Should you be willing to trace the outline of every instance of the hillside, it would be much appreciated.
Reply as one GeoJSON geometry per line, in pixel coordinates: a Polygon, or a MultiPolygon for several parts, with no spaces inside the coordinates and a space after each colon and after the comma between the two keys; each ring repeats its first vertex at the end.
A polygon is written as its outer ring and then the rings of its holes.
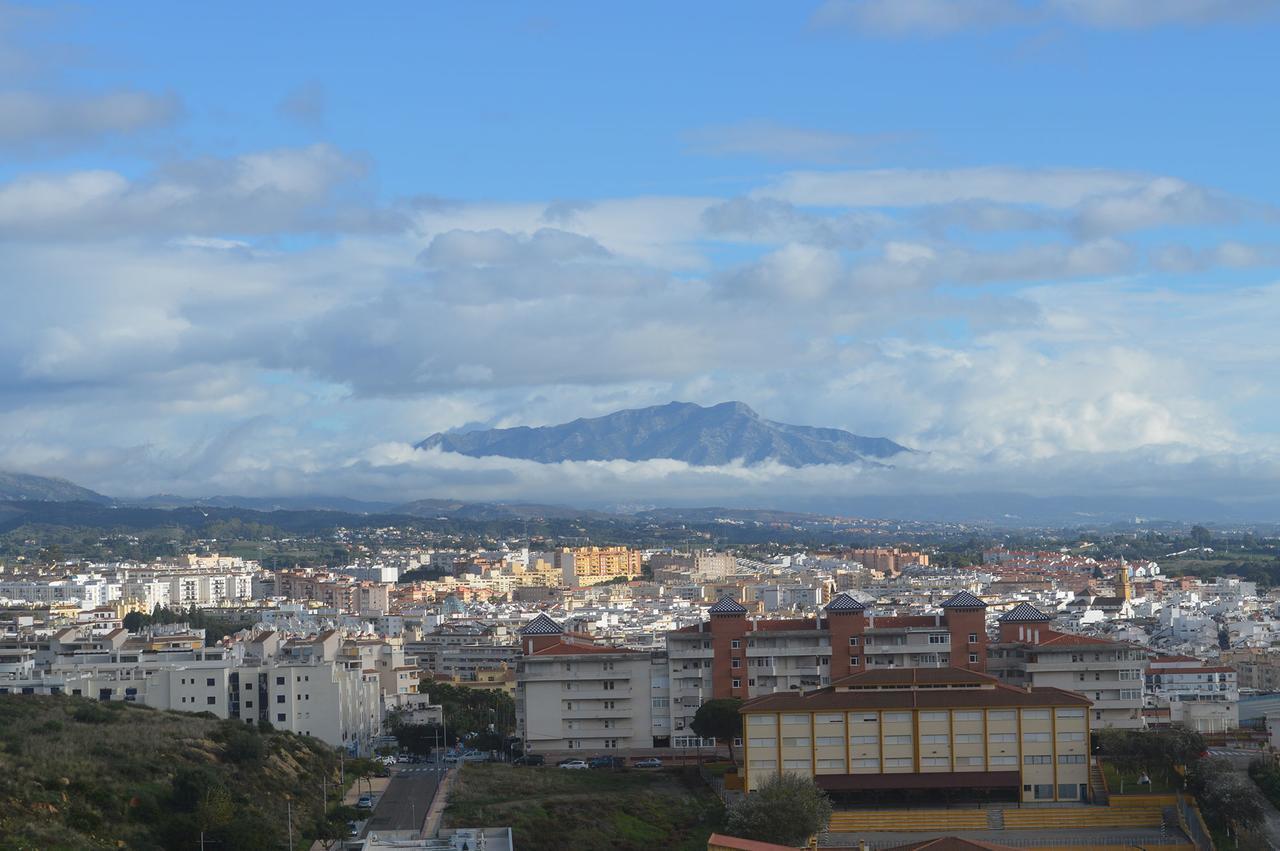
{"type": "MultiPolygon", "coordinates": [[[[286,733],[260,732],[246,725],[188,713],[162,712],[119,702],[101,703],[80,698],[0,695],[0,848],[44,851],[127,847],[131,849],[198,849],[202,829],[209,848],[226,851],[282,847],[286,839],[286,795],[292,798],[295,847],[306,848],[321,829],[322,778],[337,778],[337,752],[319,741],[286,733]]],[[[340,797],[331,785],[330,800],[340,797]]],[[[340,812],[334,830],[344,823],[340,812]]]]}
{"type": "Polygon", "coordinates": [[[4,471],[0,471],[0,500],[67,501],[86,501],[98,503],[110,502],[109,498],[64,479],[4,471]]]}
{"type": "Polygon", "coordinates": [[[885,438],[863,437],[843,430],[792,425],[764,419],[746,405],[735,401],[708,407],[674,401],[666,405],[620,411],[600,417],[551,426],[510,428],[435,434],[418,444],[418,449],[438,449],[476,457],[499,456],[553,464],[565,461],[674,459],[698,466],[715,466],[738,462],[756,464],[768,461],[795,467],[819,464],[875,463],[910,450],[885,438]]]}

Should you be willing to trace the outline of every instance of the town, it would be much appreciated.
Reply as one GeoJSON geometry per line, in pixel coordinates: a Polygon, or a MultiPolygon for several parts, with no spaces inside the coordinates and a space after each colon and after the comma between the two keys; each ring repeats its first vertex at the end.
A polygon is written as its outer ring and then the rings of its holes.
{"type": "MultiPolygon", "coordinates": [[[[1096,804],[1119,792],[1120,773],[1106,778],[1096,752],[1113,732],[1192,731],[1221,754],[1264,754],[1280,746],[1280,652],[1273,647],[1280,592],[1236,575],[1167,575],[1159,558],[1094,557],[1090,541],[1036,550],[991,543],[963,567],[938,546],[760,547],[679,550],[587,545],[534,548],[515,538],[488,549],[383,546],[344,565],[266,569],[257,561],[209,552],[137,561],[9,559],[1,574],[0,695],[58,695],[209,715],[315,738],[354,760],[400,761],[378,795],[361,796],[349,843],[425,836],[437,779],[452,765],[491,761],[671,766],[730,760],[721,793],[748,797],[778,775],[808,777],[840,808],[820,834],[831,847],[893,833],[878,805],[906,799],[926,807],[961,801],[1096,804]],[[438,694],[486,694],[488,715],[468,726],[438,694]],[[728,701],[740,715],[736,731],[706,730],[698,710],[728,701]],[[414,781],[426,799],[400,813],[397,787],[414,781]]],[[[1156,804],[1126,814],[1149,831],[1170,829],[1156,804]]],[[[1071,823],[1059,810],[1051,826],[1097,828],[1099,815],[1088,811],[1071,823]]],[[[1010,809],[1004,818],[1031,829],[1034,810],[1010,809]]],[[[1192,555],[1208,559],[1213,549],[1203,542],[1192,555]]],[[[928,830],[928,808],[911,823],[928,830]]]]}

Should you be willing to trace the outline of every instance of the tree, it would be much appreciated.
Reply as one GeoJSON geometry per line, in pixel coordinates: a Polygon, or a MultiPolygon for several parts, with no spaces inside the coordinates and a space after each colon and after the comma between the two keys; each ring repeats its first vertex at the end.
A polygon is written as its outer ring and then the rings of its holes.
{"type": "Polygon", "coordinates": [[[742,735],[742,718],[739,710],[743,701],[736,698],[723,698],[705,701],[698,709],[690,727],[698,736],[727,742],[733,759],[733,741],[742,735]]]}
{"type": "Polygon", "coordinates": [[[826,828],[832,812],[830,800],[811,778],[785,773],[775,773],[756,790],[730,808],[727,816],[726,831],[733,836],[752,840],[795,846],[805,844],[810,837],[826,828]]]}
{"type": "Polygon", "coordinates": [[[1189,532],[1189,537],[1197,546],[1202,547],[1208,546],[1212,541],[1212,534],[1207,528],[1201,525],[1194,525],[1189,532]]]}

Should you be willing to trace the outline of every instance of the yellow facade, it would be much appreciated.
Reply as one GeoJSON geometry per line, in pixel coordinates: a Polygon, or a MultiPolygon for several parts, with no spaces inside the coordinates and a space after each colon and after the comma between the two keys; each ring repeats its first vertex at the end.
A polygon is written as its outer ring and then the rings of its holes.
{"type": "Polygon", "coordinates": [[[1083,705],[1025,707],[981,706],[793,712],[744,710],[744,759],[747,789],[754,790],[777,770],[809,776],[1019,771],[1021,801],[1083,801],[1088,793],[1089,716],[1083,705]]]}

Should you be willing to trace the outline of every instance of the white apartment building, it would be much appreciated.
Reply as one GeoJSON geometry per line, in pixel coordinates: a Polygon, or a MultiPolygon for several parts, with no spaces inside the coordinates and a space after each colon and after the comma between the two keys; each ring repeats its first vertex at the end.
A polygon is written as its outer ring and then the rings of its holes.
{"type": "Polygon", "coordinates": [[[560,626],[543,614],[529,623],[521,633],[523,655],[518,662],[516,704],[517,734],[523,738],[527,750],[535,753],[570,750],[594,751],[653,747],[656,740],[669,736],[665,710],[668,694],[662,686],[664,670],[650,653],[594,644],[590,637],[563,632],[560,626]]]}
{"type": "Polygon", "coordinates": [[[1091,701],[1091,724],[1096,728],[1139,729],[1145,727],[1144,671],[1147,655],[1144,649],[1128,643],[1056,631],[1052,627],[1052,617],[1023,602],[1000,617],[1000,641],[989,648],[989,672],[1012,685],[1040,688],[1051,687],[1080,693],[1091,701]]]}
{"type": "Polygon", "coordinates": [[[1239,727],[1239,698],[1238,675],[1234,668],[1224,665],[1209,665],[1189,655],[1152,658],[1146,670],[1146,684],[1149,702],[1160,708],[1169,708],[1171,721],[1204,732],[1220,732],[1239,727]]]}

